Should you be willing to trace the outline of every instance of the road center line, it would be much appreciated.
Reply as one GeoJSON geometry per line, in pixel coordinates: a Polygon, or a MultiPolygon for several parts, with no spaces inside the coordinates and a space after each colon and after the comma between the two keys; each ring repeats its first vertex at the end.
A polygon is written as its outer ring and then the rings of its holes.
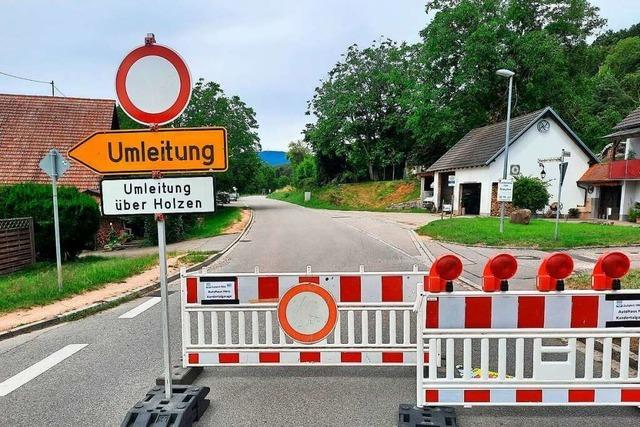
{"type": "Polygon", "coordinates": [[[133,318],[152,307],[161,301],[161,297],[152,297],[147,300],[134,308],[119,316],[119,318],[124,319],[129,319],[133,318]]]}
{"type": "Polygon", "coordinates": [[[5,396],[48,370],[85,347],[89,344],[72,344],[66,346],[43,359],[10,378],[1,383],[0,384],[0,397],[5,396]]]}

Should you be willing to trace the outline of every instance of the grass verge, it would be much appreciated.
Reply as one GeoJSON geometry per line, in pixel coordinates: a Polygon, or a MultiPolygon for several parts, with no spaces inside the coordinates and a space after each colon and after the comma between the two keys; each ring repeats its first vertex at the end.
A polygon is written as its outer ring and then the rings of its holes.
{"type": "Polygon", "coordinates": [[[311,208],[342,210],[413,212],[426,212],[422,209],[392,210],[387,209],[391,204],[404,202],[412,200],[416,200],[420,197],[419,180],[398,180],[396,181],[384,181],[324,186],[311,190],[312,197],[310,201],[304,202],[304,190],[288,188],[274,192],[267,197],[288,202],[311,208]]]}
{"type": "Polygon", "coordinates": [[[131,258],[87,257],[63,264],[63,290],[58,292],[55,263],[41,262],[25,270],[0,277],[0,313],[46,304],[91,290],[99,288],[108,283],[119,282],[129,277],[139,274],[152,267],[157,263],[157,256],[152,255],[131,258]]]}
{"type": "Polygon", "coordinates": [[[215,213],[204,216],[203,221],[197,224],[187,232],[186,239],[194,239],[212,237],[221,234],[222,231],[232,225],[236,222],[241,220],[242,216],[241,209],[237,207],[222,207],[215,213]]]}
{"type": "Polygon", "coordinates": [[[191,251],[186,254],[179,257],[178,259],[180,263],[187,264],[197,264],[203,262],[217,252],[213,251],[191,251]]]}
{"type": "Polygon", "coordinates": [[[532,220],[529,225],[513,224],[506,220],[503,234],[499,233],[499,218],[477,217],[479,218],[461,218],[437,220],[421,227],[417,230],[418,234],[430,236],[434,239],[470,245],[502,246],[536,248],[546,250],[551,249],[581,247],[627,245],[640,244],[640,231],[637,227],[608,225],[582,222],[561,222],[559,228],[559,238],[556,242],[553,238],[555,225],[553,221],[541,220],[532,220]]]}
{"type": "MultiPolygon", "coordinates": [[[[591,289],[591,273],[580,273],[572,276],[566,280],[566,287],[569,289],[577,289],[586,290],[591,289]]],[[[640,269],[632,269],[622,280],[622,289],[640,289],[640,269]]]]}

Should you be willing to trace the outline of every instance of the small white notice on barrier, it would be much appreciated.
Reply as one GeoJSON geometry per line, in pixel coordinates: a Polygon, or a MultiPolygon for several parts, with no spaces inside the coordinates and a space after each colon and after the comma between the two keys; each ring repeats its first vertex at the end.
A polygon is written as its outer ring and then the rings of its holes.
{"type": "Polygon", "coordinates": [[[137,179],[124,179],[102,180],[101,185],[102,209],[104,215],[119,215],[169,213],[196,213],[213,212],[215,208],[214,185],[213,177],[207,176],[205,177],[186,177],[153,179],[149,178],[137,179]]]}
{"type": "Polygon", "coordinates": [[[235,281],[227,281],[205,282],[203,280],[204,300],[236,300],[235,289],[235,281]]]}
{"type": "Polygon", "coordinates": [[[613,313],[613,321],[640,321],[640,299],[635,300],[619,300],[615,301],[613,313]]]}

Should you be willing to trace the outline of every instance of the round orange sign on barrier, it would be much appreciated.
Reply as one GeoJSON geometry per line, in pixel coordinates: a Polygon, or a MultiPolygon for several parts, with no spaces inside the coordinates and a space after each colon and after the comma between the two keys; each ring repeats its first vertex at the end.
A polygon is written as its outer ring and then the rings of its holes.
{"type": "Polygon", "coordinates": [[[281,327],[288,337],[297,342],[311,344],[322,340],[332,332],[336,324],[337,318],[337,306],[335,300],[328,291],[316,284],[310,283],[300,283],[287,291],[281,299],[278,305],[278,319],[281,327]]]}

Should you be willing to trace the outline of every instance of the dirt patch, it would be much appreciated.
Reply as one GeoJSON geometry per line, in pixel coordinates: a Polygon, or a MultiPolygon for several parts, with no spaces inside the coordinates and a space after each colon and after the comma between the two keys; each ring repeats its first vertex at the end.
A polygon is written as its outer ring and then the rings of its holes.
{"type": "MultiPolygon", "coordinates": [[[[19,310],[0,316],[0,332],[10,330],[22,325],[33,323],[54,318],[69,312],[78,310],[92,305],[99,302],[109,300],[122,295],[141,289],[159,281],[159,265],[138,275],[129,278],[122,282],[107,284],[101,288],[94,290],[43,306],[38,306],[27,309],[19,310]]],[[[168,266],[168,275],[170,276],[178,272],[180,267],[182,266],[177,257],[172,257],[167,260],[168,266]]]]}
{"type": "Polygon", "coordinates": [[[230,234],[241,233],[245,228],[249,222],[251,217],[251,213],[249,209],[242,209],[241,216],[240,220],[236,222],[224,230],[221,234],[230,234]]]}

